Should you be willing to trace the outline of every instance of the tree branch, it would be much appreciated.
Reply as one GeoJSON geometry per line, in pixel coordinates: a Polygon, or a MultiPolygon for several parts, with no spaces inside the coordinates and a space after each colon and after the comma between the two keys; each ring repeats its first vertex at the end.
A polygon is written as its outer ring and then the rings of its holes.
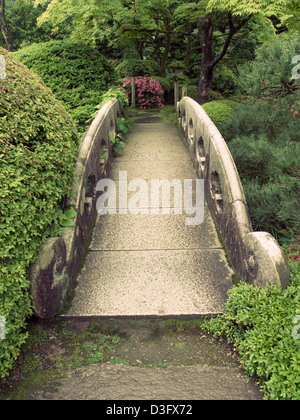
{"type": "Polygon", "coordinates": [[[214,68],[223,58],[227,52],[228,49],[232,39],[234,35],[240,31],[248,22],[252,16],[251,15],[242,21],[239,25],[235,26],[233,22],[231,13],[228,13],[228,17],[229,27],[230,28],[229,33],[225,41],[222,52],[215,58],[211,64],[211,67],[214,68]]]}

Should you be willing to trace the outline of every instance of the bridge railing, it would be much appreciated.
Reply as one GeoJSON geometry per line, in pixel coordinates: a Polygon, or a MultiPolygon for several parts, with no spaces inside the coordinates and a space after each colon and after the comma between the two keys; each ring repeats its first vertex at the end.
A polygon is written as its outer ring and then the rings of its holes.
{"type": "Polygon", "coordinates": [[[61,237],[55,238],[48,238],[36,262],[31,266],[29,276],[31,287],[31,294],[36,315],[41,318],[50,318],[57,315],[70,293],[72,289],[88,247],[97,216],[96,205],[96,183],[107,176],[113,153],[110,135],[118,132],[117,119],[121,117],[123,112],[119,100],[110,101],[101,108],[86,134],[80,146],[75,167],[75,177],[72,189],[72,196],[68,199],[66,209],[73,209],[75,214],[72,220],[74,226],[64,227],[61,237]]]}
{"type": "Polygon", "coordinates": [[[246,200],[240,178],[232,156],[225,141],[217,128],[200,105],[189,97],[184,97],[178,104],[177,110],[179,125],[186,143],[190,150],[199,178],[204,179],[205,191],[205,196],[228,255],[238,278],[255,285],[262,286],[269,284],[277,284],[284,288],[288,285],[290,277],[289,268],[285,257],[278,243],[268,232],[253,232],[246,200]]]}

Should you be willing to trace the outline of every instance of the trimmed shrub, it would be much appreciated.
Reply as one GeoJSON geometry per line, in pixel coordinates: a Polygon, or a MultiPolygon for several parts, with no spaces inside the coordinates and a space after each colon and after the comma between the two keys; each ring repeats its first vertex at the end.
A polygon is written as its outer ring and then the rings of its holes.
{"type": "Polygon", "coordinates": [[[44,82],[52,91],[57,99],[61,100],[72,116],[77,125],[81,127],[81,131],[85,131],[87,121],[100,99],[102,94],[107,90],[109,84],[116,80],[116,74],[113,67],[108,60],[95,49],[80,43],[75,43],[67,39],[68,40],[46,42],[48,43],[35,44],[17,51],[14,56],[35,72],[42,78],[44,82]]]}
{"type": "Polygon", "coordinates": [[[35,260],[45,241],[49,237],[60,235],[61,231],[59,219],[62,213],[60,205],[63,198],[70,190],[73,180],[73,170],[78,147],[77,129],[71,117],[38,76],[22,64],[10,53],[0,47],[0,54],[4,56],[6,61],[6,78],[0,81],[0,248],[0,315],[6,320],[6,340],[0,340],[0,377],[4,377],[12,367],[27,336],[24,330],[27,317],[32,313],[28,276],[28,268],[35,260]]]}
{"type": "Polygon", "coordinates": [[[226,100],[222,101],[214,100],[215,101],[208,102],[203,105],[202,106],[205,111],[215,124],[219,129],[221,125],[233,112],[233,110],[237,105],[234,101],[230,101],[226,100]]]}

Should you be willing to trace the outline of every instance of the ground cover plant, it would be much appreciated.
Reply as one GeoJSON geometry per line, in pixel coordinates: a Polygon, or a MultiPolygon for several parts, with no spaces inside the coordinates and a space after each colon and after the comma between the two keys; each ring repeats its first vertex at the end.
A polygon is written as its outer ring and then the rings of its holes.
{"type": "Polygon", "coordinates": [[[0,210],[0,316],[4,317],[6,324],[6,340],[0,340],[0,377],[6,375],[11,368],[27,335],[25,328],[26,320],[32,312],[28,278],[28,267],[36,259],[45,239],[61,234],[60,217],[62,213],[61,202],[64,196],[69,193],[73,179],[73,169],[78,147],[78,136],[76,127],[71,117],[38,76],[22,64],[10,53],[0,47],[0,54],[4,56],[6,61],[6,78],[0,80],[0,210]]]}
{"type": "MultiPolygon", "coordinates": [[[[220,337],[226,336],[238,351],[241,358],[241,362],[249,376],[258,375],[266,399],[291,400],[299,400],[300,396],[300,336],[298,332],[300,325],[300,271],[299,262],[292,261],[289,257],[289,263],[291,271],[291,283],[283,292],[277,287],[258,288],[248,284],[243,284],[229,291],[229,298],[226,304],[226,312],[221,316],[207,323],[207,329],[220,337]]],[[[300,255],[299,250],[293,254],[298,260],[300,255]]]]}

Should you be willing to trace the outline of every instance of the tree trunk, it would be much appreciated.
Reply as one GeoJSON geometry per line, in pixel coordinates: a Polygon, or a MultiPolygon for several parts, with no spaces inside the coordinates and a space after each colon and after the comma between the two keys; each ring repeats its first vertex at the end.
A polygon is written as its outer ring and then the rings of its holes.
{"type": "Polygon", "coordinates": [[[136,47],[138,58],[139,60],[143,60],[144,59],[143,54],[143,50],[144,46],[143,42],[137,40],[136,43],[136,47]]]}
{"type": "Polygon", "coordinates": [[[166,75],[166,68],[168,60],[168,58],[171,46],[171,34],[172,33],[168,32],[166,34],[166,43],[163,56],[162,56],[160,64],[160,77],[164,78],[166,75]]]}
{"type": "Polygon", "coordinates": [[[235,26],[233,20],[231,13],[229,11],[228,16],[229,32],[223,46],[221,53],[216,57],[214,57],[213,44],[213,14],[211,13],[202,18],[199,19],[199,23],[202,31],[201,43],[202,49],[202,57],[200,77],[199,84],[198,84],[196,101],[201,105],[209,101],[214,69],[217,64],[221,61],[227,52],[233,37],[238,32],[245,26],[250,19],[251,15],[242,20],[235,26]]]}
{"type": "MultiPolygon", "coordinates": [[[[185,60],[185,71],[188,72],[189,68],[192,51],[192,40],[191,36],[188,36],[187,45],[186,55],[185,60]]],[[[187,25],[187,33],[191,33],[192,28],[191,23],[192,22],[188,22],[187,25]]]]}
{"type": "Polygon", "coordinates": [[[7,24],[5,13],[5,0],[0,0],[0,28],[9,51],[13,51],[13,44],[11,34],[9,28],[7,24]]]}
{"type": "Polygon", "coordinates": [[[201,105],[209,101],[210,99],[210,92],[213,76],[213,63],[214,59],[213,44],[213,27],[212,14],[208,14],[203,18],[201,18],[202,34],[202,56],[200,78],[198,86],[197,91],[196,101],[201,105]]]}

